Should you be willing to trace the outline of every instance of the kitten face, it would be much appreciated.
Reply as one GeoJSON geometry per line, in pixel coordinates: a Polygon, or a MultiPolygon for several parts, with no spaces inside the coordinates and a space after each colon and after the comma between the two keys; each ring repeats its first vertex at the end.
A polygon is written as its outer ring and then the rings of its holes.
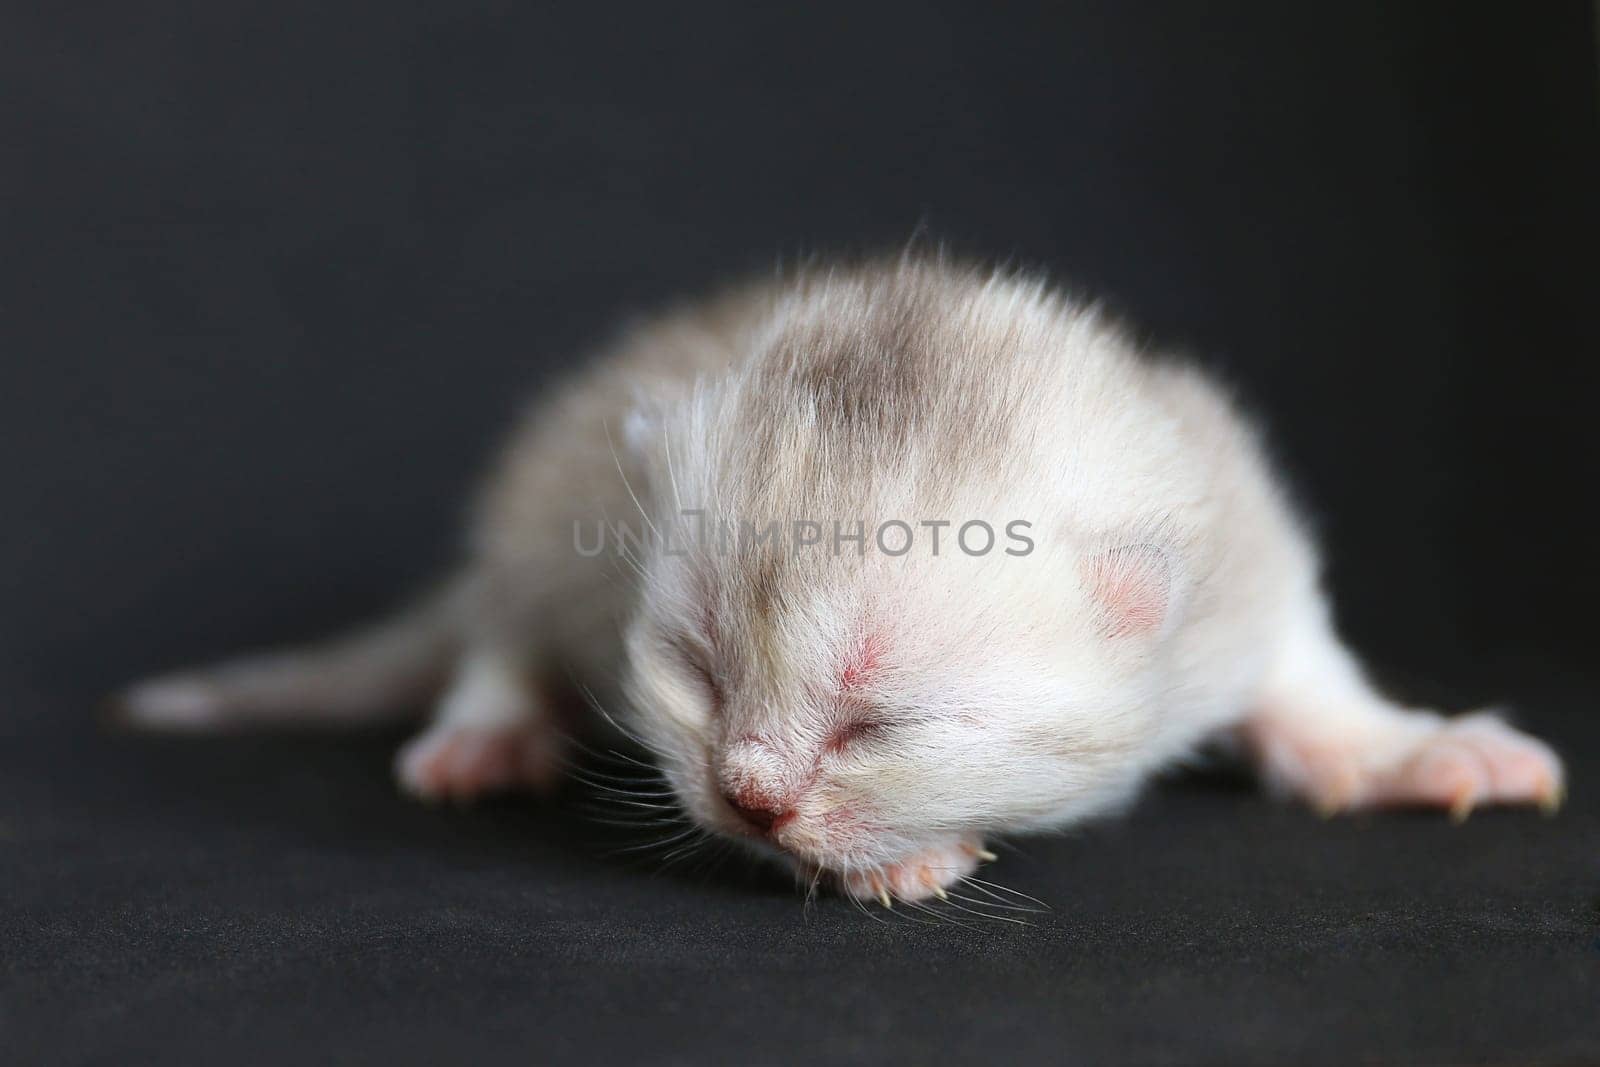
{"type": "Polygon", "coordinates": [[[954,838],[1055,823],[1065,814],[1114,805],[1126,787],[1122,771],[1148,731],[1137,692],[1140,656],[1127,654],[1157,610],[1128,573],[1109,581],[1078,565],[1069,549],[1058,545],[1058,558],[978,560],[958,555],[917,561],[777,554],[652,554],[642,559],[646,592],[628,633],[628,688],[639,728],[685,810],[701,826],[793,860],[801,868],[845,872],[872,869],[954,838]],[[1131,611],[1108,616],[1104,597],[1131,598],[1131,611]]]}

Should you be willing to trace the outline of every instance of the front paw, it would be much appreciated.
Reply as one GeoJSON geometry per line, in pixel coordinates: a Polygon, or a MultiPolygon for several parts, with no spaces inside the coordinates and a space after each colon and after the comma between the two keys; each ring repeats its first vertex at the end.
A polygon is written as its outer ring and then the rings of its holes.
{"type": "Polygon", "coordinates": [[[543,726],[438,724],[407,743],[397,755],[394,771],[403,790],[428,802],[448,799],[464,802],[492,793],[521,789],[548,790],[559,778],[561,754],[556,734],[543,726]]]}
{"type": "Polygon", "coordinates": [[[1509,726],[1491,714],[1478,713],[1444,720],[1428,716],[1394,717],[1391,729],[1342,732],[1323,730],[1308,734],[1295,731],[1293,720],[1263,719],[1253,724],[1247,737],[1254,743],[1269,777],[1281,786],[1299,793],[1324,815],[1360,809],[1412,806],[1443,808],[1458,822],[1478,807],[1493,805],[1536,805],[1550,813],[1559,807],[1565,790],[1561,761],[1547,745],[1509,726]]]}
{"type": "Polygon", "coordinates": [[[931,897],[942,899],[947,897],[947,889],[972,873],[981,862],[995,860],[994,854],[983,849],[981,839],[974,837],[965,837],[923,850],[900,861],[873,868],[845,871],[835,877],[840,890],[861,900],[874,900],[889,908],[895,899],[914,903],[931,897]]]}
{"type": "Polygon", "coordinates": [[[1413,748],[1404,759],[1374,775],[1369,785],[1371,802],[1378,805],[1416,804],[1446,808],[1454,821],[1462,821],[1476,807],[1491,805],[1536,805],[1549,814],[1559,809],[1564,793],[1563,767],[1554,752],[1542,742],[1514,729],[1490,714],[1476,714],[1449,720],[1413,748]]]}

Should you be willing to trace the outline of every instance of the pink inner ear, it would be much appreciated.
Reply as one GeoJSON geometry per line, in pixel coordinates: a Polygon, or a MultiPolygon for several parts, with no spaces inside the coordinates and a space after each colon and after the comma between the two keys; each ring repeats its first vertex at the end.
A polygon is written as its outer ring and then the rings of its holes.
{"type": "Polygon", "coordinates": [[[1105,632],[1110,638],[1152,633],[1160,628],[1168,613],[1171,588],[1170,568],[1165,553],[1152,545],[1134,545],[1120,547],[1098,555],[1088,563],[1091,597],[1106,611],[1105,632]]]}

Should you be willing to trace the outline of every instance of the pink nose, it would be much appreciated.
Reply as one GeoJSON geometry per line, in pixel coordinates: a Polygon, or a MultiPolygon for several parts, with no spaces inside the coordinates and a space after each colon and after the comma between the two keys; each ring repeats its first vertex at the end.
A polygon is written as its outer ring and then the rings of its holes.
{"type": "Polygon", "coordinates": [[[793,818],[794,812],[773,801],[748,792],[742,795],[727,792],[722,796],[726,803],[753,829],[763,834],[772,833],[793,818]]]}

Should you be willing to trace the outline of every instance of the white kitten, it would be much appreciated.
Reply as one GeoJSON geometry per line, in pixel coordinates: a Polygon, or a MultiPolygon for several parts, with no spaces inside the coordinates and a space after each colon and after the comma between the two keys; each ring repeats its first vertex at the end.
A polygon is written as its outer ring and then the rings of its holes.
{"type": "Polygon", "coordinates": [[[653,752],[674,796],[698,825],[745,840],[861,897],[916,899],[942,892],[986,857],[985,835],[1057,827],[1123,806],[1152,772],[1221,733],[1237,738],[1273,787],[1303,796],[1325,812],[1403,803],[1444,807],[1459,818],[1481,803],[1559,804],[1563,769],[1549,748],[1484,714],[1457,719],[1399,707],[1375,691],[1332,630],[1312,546],[1268,468],[1254,434],[1216,387],[1191,368],[1141,355],[1102,318],[1033,281],[913,260],[820,271],[739,291],[649,324],[532,411],[486,487],[463,573],[403,619],[322,649],[252,659],[136,686],[123,699],[128,718],[144,726],[197,728],[315,716],[351,720],[406,703],[451,672],[432,725],[398,757],[402,785],[425,798],[552,782],[563,754],[554,695],[570,677],[612,699],[622,678],[631,729],[653,752]]]}

